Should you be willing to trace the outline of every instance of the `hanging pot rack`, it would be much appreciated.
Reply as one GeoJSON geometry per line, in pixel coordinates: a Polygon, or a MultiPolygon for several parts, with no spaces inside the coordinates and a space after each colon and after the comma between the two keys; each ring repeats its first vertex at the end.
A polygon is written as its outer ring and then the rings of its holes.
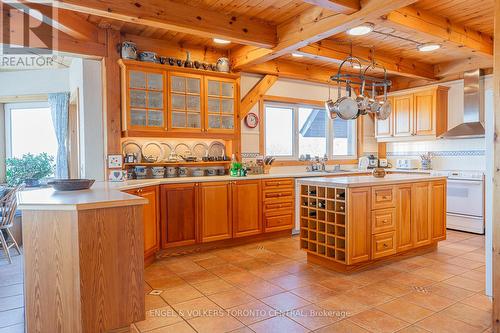
{"type": "Polygon", "coordinates": [[[331,76],[329,80],[339,83],[345,83],[351,85],[357,85],[361,86],[364,80],[366,86],[385,87],[386,89],[392,85],[392,81],[387,78],[387,73],[386,68],[382,66],[383,71],[384,69],[384,78],[380,78],[366,75],[367,70],[370,68],[375,68],[375,63],[372,63],[363,70],[363,67],[359,58],[351,56],[349,56],[343,60],[339,67],[337,74],[331,76]],[[356,62],[360,66],[359,70],[359,74],[345,73],[341,73],[342,67],[347,63],[351,63],[356,62]]]}

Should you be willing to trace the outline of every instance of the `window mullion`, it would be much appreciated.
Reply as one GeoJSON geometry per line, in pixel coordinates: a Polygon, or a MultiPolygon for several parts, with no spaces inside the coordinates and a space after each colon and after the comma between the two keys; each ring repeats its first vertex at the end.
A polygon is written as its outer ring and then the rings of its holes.
{"type": "Polygon", "coordinates": [[[300,159],[299,158],[299,114],[298,107],[296,104],[293,108],[294,120],[293,142],[293,158],[296,160],[300,159]]]}

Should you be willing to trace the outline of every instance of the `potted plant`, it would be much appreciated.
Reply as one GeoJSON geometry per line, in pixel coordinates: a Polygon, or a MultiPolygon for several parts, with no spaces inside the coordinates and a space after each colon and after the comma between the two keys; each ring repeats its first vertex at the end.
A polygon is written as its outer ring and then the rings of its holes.
{"type": "Polygon", "coordinates": [[[50,156],[46,153],[42,153],[38,155],[25,154],[20,158],[13,157],[6,160],[6,175],[8,186],[15,186],[24,183],[29,187],[39,186],[39,180],[54,174],[54,157],[50,156]]]}

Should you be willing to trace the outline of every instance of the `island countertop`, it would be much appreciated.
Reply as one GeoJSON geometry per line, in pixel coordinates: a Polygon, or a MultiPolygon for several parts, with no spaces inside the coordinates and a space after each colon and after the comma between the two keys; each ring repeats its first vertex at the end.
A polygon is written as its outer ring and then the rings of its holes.
{"type": "Polygon", "coordinates": [[[443,176],[437,176],[425,174],[388,174],[382,178],[377,178],[371,175],[350,176],[329,178],[327,177],[301,178],[297,179],[298,184],[329,186],[336,187],[360,187],[384,185],[388,185],[402,183],[420,182],[424,181],[441,180],[447,179],[443,176]]]}

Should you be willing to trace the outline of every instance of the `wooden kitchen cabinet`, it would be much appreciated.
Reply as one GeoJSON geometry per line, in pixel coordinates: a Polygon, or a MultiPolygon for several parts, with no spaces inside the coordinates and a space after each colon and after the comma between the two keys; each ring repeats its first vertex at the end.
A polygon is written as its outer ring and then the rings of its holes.
{"type": "Polygon", "coordinates": [[[437,241],[446,239],[446,181],[440,181],[438,182],[434,182],[430,184],[430,219],[432,227],[431,230],[431,237],[432,241],[437,241]]]}
{"type": "Polygon", "coordinates": [[[206,91],[205,96],[206,100],[205,125],[204,129],[206,132],[217,133],[232,133],[235,128],[235,111],[237,108],[236,102],[237,100],[236,83],[233,79],[205,76],[205,83],[206,91]]]}
{"type": "Polygon", "coordinates": [[[159,197],[158,188],[154,186],[125,191],[128,193],[142,197],[148,200],[148,203],[143,206],[144,241],[144,255],[145,261],[150,261],[158,251],[160,247],[160,227],[159,220],[160,216],[159,207],[159,197]]]}
{"type": "Polygon", "coordinates": [[[204,126],[202,111],[204,106],[203,101],[203,88],[202,86],[203,76],[189,73],[173,72],[168,72],[168,98],[169,102],[168,113],[168,130],[173,132],[175,131],[188,133],[192,132],[194,133],[202,131],[204,126]]]}
{"type": "Polygon", "coordinates": [[[394,96],[393,101],[393,113],[394,125],[393,136],[397,137],[404,136],[413,136],[414,105],[413,94],[409,94],[411,95],[394,96]]]}
{"type": "Polygon", "coordinates": [[[380,141],[402,141],[413,140],[413,138],[435,138],[446,132],[447,128],[448,100],[448,87],[440,86],[429,88],[411,90],[405,93],[401,92],[397,92],[391,96],[392,106],[392,113],[388,120],[376,120],[375,127],[375,136],[380,141]]]}
{"type": "Polygon", "coordinates": [[[412,184],[405,184],[403,185],[398,185],[396,188],[396,228],[397,232],[396,239],[396,250],[399,252],[408,250],[413,247],[413,234],[414,232],[412,226],[412,210],[411,212],[412,203],[411,199],[412,195],[412,184]]]}
{"type": "Polygon", "coordinates": [[[230,182],[211,182],[209,183],[201,183],[199,196],[200,200],[199,206],[201,236],[201,242],[209,242],[232,238],[232,223],[231,200],[231,186],[230,182]]]}
{"type": "Polygon", "coordinates": [[[371,188],[356,188],[349,190],[348,201],[348,227],[347,231],[348,235],[348,249],[347,264],[353,264],[369,260],[371,249],[370,245],[371,237],[371,194],[372,196],[371,188]]]}
{"type": "Polygon", "coordinates": [[[161,217],[161,230],[162,248],[167,248],[195,244],[198,240],[198,224],[197,217],[198,201],[197,184],[193,183],[184,183],[186,184],[165,185],[161,185],[160,189],[161,217]]]}
{"type": "Polygon", "coordinates": [[[126,67],[122,66],[122,128],[125,133],[149,133],[160,136],[164,134],[166,130],[166,112],[167,108],[166,79],[166,71],[159,69],[147,68],[132,65],[126,67]]]}
{"type": "Polygon", "coordinates": [[[415,247],[431,244],[431,233],[430,198],[429,182],[421,182],[412,184],[412,196],[411,209],[413,229],[413,239],[415,247]]]}
{"type": "Polygon", "coordinates": [[[244,181],[231,182],[232,204],[233,237],[235,238],[260,234],[262,231],[262,209],[261,188],[261,184],[260,180],[244,180],[244,181]]]}
{"type": "Polygon", "coordinates": [[[294,180],[289,178],[282,178],[278,179],[269,179],[263,180],[262,199],[264,205],[263,212],[263,222],[264,232],[272,232],[292,229],[294,224],[294,190],[294,180]]]}

